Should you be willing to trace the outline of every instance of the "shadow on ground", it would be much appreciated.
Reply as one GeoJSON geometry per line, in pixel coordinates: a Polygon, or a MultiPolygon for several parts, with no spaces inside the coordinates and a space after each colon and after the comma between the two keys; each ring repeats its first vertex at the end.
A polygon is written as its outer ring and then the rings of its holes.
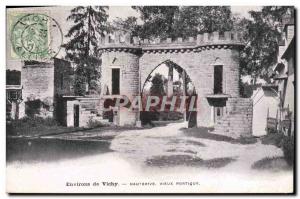
{"type": "Polygon", "coordinates": [[[233,144],[253,144],[257,142],[257,139],[253,137],[242,137],[235,139],[234,138],[223,135],[215,134],[213,132],[214,129],[213,128],[201,127],[198,127],[194,128],[181,128],[180,130],[187,136],[189,136],[199,138],[212,140],[217,141],[222,141],[227,142],[233,144]]]}
{"type": "Polygon", "coordinates": [[[15,161],[28,162],[46,162],[62,160],[63,159],[78,158],[86,156],[102,154],[113,151],[110,148],[110,140],[104,140],[98,141],[95,139],[94,141],[88,140],[73,140],[53,139],[37,138],[33,139],[19,138],[7,138],[7,146],[6,159],[8,164],[15,161]]]}
{"type": "Polygon", "coordinates": [[[156,156],[152,158],[146,160],[145,162],[147,166],[160,167],[164,167],[185,166],[202,167],[213,168],[219,168],[223,167],[232,162],[236,160],[235,158],[229,157],[217,158],[205,160],[201,159],[201,158],[189,155],[171,155],[167,156],[156,156]]]}
{"type": "Polygon", "coordinates": [[[206,145],[201,142],[197,141],[190,140],[186,140],[175,138],[171,137],[173,138],[166,137],[168,138],[165,138],[170,140],[166,143],[169,145],[173,145],[176,144],[183,143],[191,145],[195,145],[201,147],[205,147],[206,145]]]}
{"type": "Polygon", "coordinates": [[[250,167],[253,169],[260,170],[277,171],[288,170],[292,170],[293,168],[293,166],[287,164],[287,163],[284,158],[285,157],[267,157],[252,163],[254,164],[250,167]]]}

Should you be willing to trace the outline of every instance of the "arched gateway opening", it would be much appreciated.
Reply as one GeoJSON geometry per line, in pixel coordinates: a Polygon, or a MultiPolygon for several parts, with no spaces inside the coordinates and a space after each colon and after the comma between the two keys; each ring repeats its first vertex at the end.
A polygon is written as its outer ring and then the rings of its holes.
{"type": "Polygon", "coordinates": [[[140,118],[143,125],[149,125],[153,126],[170,122],[188,122],[188,127],[192,127],[197,126],[197,96],[195,87],[189,76],[185,70],[177,64],[170,60],[166,60],[158,65],[151,71],[147,77],[144,82],[141,82],[141,93],[142,99],[143,109],[140,114],[140,118]],[[155,103],[156,96],[158,100],[155,103]],[[147,111],[147,105],[149,108],[147,111]],[[152,106],[149,105],[150,102],[152,106]]]}

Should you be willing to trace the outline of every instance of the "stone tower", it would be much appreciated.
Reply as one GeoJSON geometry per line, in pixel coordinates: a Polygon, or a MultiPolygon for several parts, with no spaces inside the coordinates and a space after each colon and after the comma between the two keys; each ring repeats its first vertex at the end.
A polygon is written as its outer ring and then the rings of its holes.
{"type": "MultiPolygon", "coordinates": [[[[102,97],[106,99],[119,100],[121,104],[123,99],[127,97],[132,99],[136,96],[139,96],[140,85],[139,76],[139,60],[141,52],[140,48],[135,46],[131,41],[130,35],[125,35],[125,37],[121,37],[116,34],[114,40],[112,41],[109,36],[105,37],[104,47],[102,54],[102,76],[101,83],[102,97]]],[[[121,108],[115,107],[114,112],[118,115],[114,118],[118,121],[113,121],[118,125],[135,125],[139,118],[138,116],[139,114],[137,110],[131,110],[125,107],[121,108]]]]}

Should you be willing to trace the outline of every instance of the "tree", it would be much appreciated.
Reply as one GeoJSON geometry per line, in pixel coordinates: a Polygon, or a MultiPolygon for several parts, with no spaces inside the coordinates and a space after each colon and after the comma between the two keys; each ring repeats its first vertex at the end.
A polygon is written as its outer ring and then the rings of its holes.
{"type": "Polygon", "coordinates": [[[176,32],[176,37],[182,37],[184,38],[189,37],[193,37],[198,34],[201,34],[207,32],[211,32],[215,31],[222,32],[232,30],[233,22],[231,16],[231,11],[229,6],[185,6],[181,7],[179,16],[176,22],[175,30],[176,32]]]}
{"type": "Polygon", "coordinates": [[[230,7],[226,6],[180,6],[133,6],[133,9],[137,10],[141,15],[141,19],[143,23],[139,28],[139,35],[142,39],[146,38],[150,39],[160,37],[158,38],[164,39],[168,37],[173,38],[181,37],[185,38],[206,32],[221,31],[231,30],[233,23],[231,19],[231,14],[230,7]]]}
{"type": "Polygon", "coordinates": [[[131,35],[138,36],[140,31],[140,27],[137,22],[137,18],[132,16],[129,16],[124,20],[118,17],[114,20],[111,26],[112,30],[116,32],[119,32],[124,34],[126,33],[130,33],[131,35]]]}
{"type": "Polygon", "coordinates": [[[142,19],[143,23],[140,27],[139,32],[139,36],[144,39],[144,38],[148,38],[148,39],[160,37],[161,38],[165,38],[174,36],[174,31],[176,18],[179,12],[179,6],[133,6],[132,8],[139,12],[141,16],[141,21],[142,19]]]}
{"type": "Polygon", "coordinates": [[[282,36],[282,17],[287,14],[293,15],[294,12],[293,7],[283,6],[269,6],[263,7],[261,11],[250,11],[250,20],[242,17],[233,16],[229,6],[153,6],[133,6],[133,9],[137,10],[140,14],[143,24],[139,25],[135,21],[126,19],[122,27],[132,27],[129,31],[142,39],[150,39],[158,38],[165,39],[169,37],[173,38],[181,37],[185,38],[206,32],[210,32],[217,31],[221,32],[233,30],[242,33],[246,44],[240,55],[241,65],[241,75],[250,75],[254,80],[254,84],[257,78],[262,78],[269,82],[268,73],[277,60],[278,48],[278,44],[282,36]]]}
{"type": "Polygon", "coordinates": [[[161,74],[157,73],[153,76],[153,77],[151,81],[152,84],[150,88],[150,95],[155,96],[161,96],[165,95],[164,84],[164,78],[161,74]]]}
{"type": "Polygon", "coordinates": [[[95,7],[89,6],[85,7],[79,6],[72,9],[70,14],[66,20],[73,21],[74,25],[70,28],[66,36],[71,39],[65,44],[63,46],[66,50],[66,58],[70,60],[75,63],[76,67],[75,76],[75,94],[79,95],[83,95],[85,92],[85,87],[83,86],[86,82],[90,86],[92,80],[96,80],[100,78],[100,67],[101,63],[100,56],[98,52],[100,38],[104,36],[109,30],[107,24],[107,20],[108,16],[106,12],[108,7],[96,6],[95,7]]]}
{"type": "MultiPolygon", "coordinates": [[[[292,13],[292,7],[276,6],[266,6],[260,11],[250,11],[251,19],[248,20],[244,19],[235,21],[236,25],[235,26],[248,31],[244,31],[244,38],[246,41],[246,45],[241,54],[241,75],[249,75],[255,80],[258,78],[262,78],[267,81],[269,81],[269,76],[268,74],[272,66],[277,62],[278,44],[282,37],[282,17],[287,14],[292,13]]],[[[253,81],[254,83],[257,81],[253,81]]]]}

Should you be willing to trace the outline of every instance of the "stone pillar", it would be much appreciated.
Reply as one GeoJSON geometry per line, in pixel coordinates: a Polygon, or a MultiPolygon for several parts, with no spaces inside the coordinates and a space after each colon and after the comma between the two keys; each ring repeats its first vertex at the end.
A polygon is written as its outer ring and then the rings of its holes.
{"type": "MultiPolygon", "coordinates": [[[[182,80],[183,84],[182,85],[183,95],[183,99],[185,99],[186,93],[186,73],[183,69],[182,74],[182,80]]],[[[186,121],[186,117],[187,117],[185,108],[183,111],[183,115],[184,121],[186,121]]]]}
{"type": "Polygon", "coordinates": [[[173,66],[171,65],[167,66],[169,67],[168,75],[167,90],[167,95],[168,97],[172,97],[173,93],[173,66]]]}
{"type": "Polygon", "coordinates": [[[211,108],[208,102],[206,97],[204,96],[198,95],[197,102],[197,126],[208,127],[210,126],[211,114],[211,108]]]}
{"type": "MultiPolygon", "coordinates": [[[[120,125],[120,120],[119,116],[120,112],[120,108],[118,107],[114,107],[112,108],[113,112],[113,124],[116,125],[120,125]]],[[[123,122],[122,123],[123,125],[123,122]]]]}
{"type": "Polygon", "coordinates": [[[17,102],[16,101],[12,101],[11,104],[11,117],[14,121],[16,119],[17,111],[17,102]]]}
{"type": "Polygon", "coordinates": [[[79,103],[77,102],[79,101],[68,100],[66,103],[66,113],[67,111],[66,118],[66,126],[69,127],[74,127],[74,105],[79,103]]]}
{"type": "Polygon", "coordinates": [[[18,117],[19,119],[25,117],[26,116],[25,113],[25,102],[23,101],[19,104],[19,108],[18,115],[19,113],[18,117]]]}

